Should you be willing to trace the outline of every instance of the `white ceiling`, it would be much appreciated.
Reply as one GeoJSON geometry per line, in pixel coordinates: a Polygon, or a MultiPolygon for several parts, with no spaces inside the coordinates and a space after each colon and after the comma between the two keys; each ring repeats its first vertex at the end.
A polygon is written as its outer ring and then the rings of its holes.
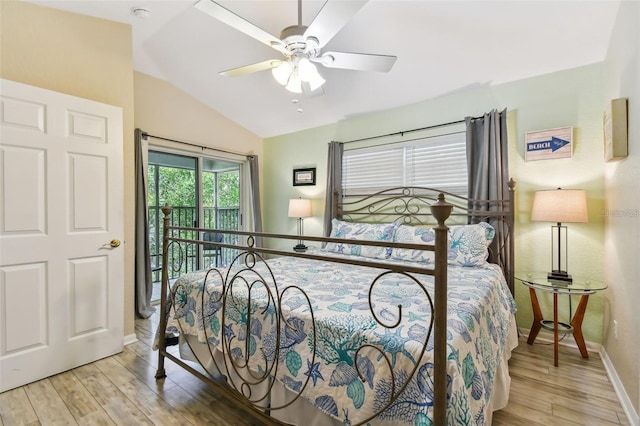
{"type": "MultiPolygon", "coordinates": [[[[327,45],[324,50],[394,55],[399,59],[389,73],[364,72],[318,67],[326,82],[323,95],[310,97],[290,93],[276,83],[269,71],[233,78],[219,75],[219,71],[280,57],[280,53],[195,9],[192,0],[121,1],[117,0],[29,0],[38,4],[131,24],[133,35],[133,63],[136,70],[167,81],[261,137],[274,136],[339,121],[346,118],[422,101],[473,86],[496,84],[603,61],[619,5],[619,1],[486,1],[370,0],[327,45]],[[131,14],[132,7],[145,7],[152,13],[147,19],[139,19],[131,14]]],[[[277,37],[283,28],[297,23],[297,0],[219,0],[220,4],[277,37]]],[[[324,2],[315,0],[303,0],[303,24],[308,25],[324,2]]]]}

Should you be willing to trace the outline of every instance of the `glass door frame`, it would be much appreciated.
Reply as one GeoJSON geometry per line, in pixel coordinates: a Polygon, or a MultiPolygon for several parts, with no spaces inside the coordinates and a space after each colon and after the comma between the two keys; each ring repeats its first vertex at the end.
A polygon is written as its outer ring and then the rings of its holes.
{"type": "MultiPolygon", "coordinates": [[[[148,151],[191,158],[195,160],[195,177],[196,191],[195,195],[197,215],[197,223],[192,225],[197,227],[204,223],[205,219],[203,196],[203,183],[202,174],[206,172],[203,166],[205,159],[216,160],[236,164],[238,167],[238,184],[239,198],[237,230],[243,230],[246,225],[243,219],[246,215],[248,204],[247,178],[245,174],[248,169],[246,166],[246,159],[242,160],[233,157],[222,155],[211,155],[200,150],[182,149],[177,149],[160,144],[149,144],[148,151]]],[[[161,255],[162,247],[162,212],[155,217],[156,232],[158,237],[158,255],[161,255]]],[[[203,250],[199,245],[195,269],[201,268],[204,263],[203,250]]],[[[216,211],[218,205],[219,195],[218,187],[216,178],[215,198],[216,197],[214,212],[216,211]]],[[[152,263],[152,265],[159,266],[161,263],[152,263]]],[[[158,182],[157,176],[155,182],[156,186],[158,182]]],[[[157,281],[154,276],[153,282],[157,281]]],[[[202,234],[198,237],[202,238],[202,234]]]]}

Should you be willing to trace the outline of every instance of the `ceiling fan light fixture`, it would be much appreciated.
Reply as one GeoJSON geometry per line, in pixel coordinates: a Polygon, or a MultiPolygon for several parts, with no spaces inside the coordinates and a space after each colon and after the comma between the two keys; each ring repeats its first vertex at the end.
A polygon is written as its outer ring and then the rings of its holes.
{"type": "Polygon", "coordinates": [[[279,65],[273,68],[272,69],[272,74],[275,80],[281,85],[286,86],[289,81],[291,75],[294,70],[292,64],[288,61],[281,61],[279,65]]]}
{"type": "Polygon", "coordinates": [[[302,82],[298,73],[294,70],[290,76],[290,77],[287,84],[286,83],[285,89],[291,92],[296,93],[302,93],[302,82]]]}
{"type": "Polygon", "coordinates": [[[326,81],[319,73],[316,66],[307,58],[302,58],[298,63],[297,71],[301,80],[309,84],[311,91],[314,91],[321,87],[326,81]]]}
{"type": "Polygon", "coordinates": [[[289,91],[295,93],[303,93],[303,82],[305,85],[305,90],[315,91],[321,87],[326,81],[319,73],[316,66],[306,57],[302,57],[286,61],[282,61],[278,66],[272,68],[272,74],[275,80],[289,91]]]}

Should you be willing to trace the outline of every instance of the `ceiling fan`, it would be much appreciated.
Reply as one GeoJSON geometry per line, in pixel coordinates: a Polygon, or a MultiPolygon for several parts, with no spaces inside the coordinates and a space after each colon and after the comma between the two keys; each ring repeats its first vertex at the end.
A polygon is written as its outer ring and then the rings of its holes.
{"type": "Polygon", "coordinates": [[[199,0],[194,4],[197,9],[263,43],[282,53],[285,59],[272,59],[220,72],[224,76],[239,76],[270,69],[276,81],[290,91],[296,93],[310,93],[320,89],[325,82],[314,64],[320,64],[324,67],[366,71],[388,72],[397,60],[395,56],[329,51],[323,52],[322,48],[340,31],[352,16],[366,4],[367,0],[327,1],[309,26],[302,25],[302,13],[301,6],[302,0],[298,0],[298,23],[282,30],[279,38],[275,37],[212,0],[199,0]]]}

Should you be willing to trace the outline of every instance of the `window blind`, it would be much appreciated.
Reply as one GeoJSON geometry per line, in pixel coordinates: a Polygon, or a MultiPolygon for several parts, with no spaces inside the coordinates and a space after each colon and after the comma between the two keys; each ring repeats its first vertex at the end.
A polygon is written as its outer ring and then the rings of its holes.
{"type": "Polygon", "coordinates": [[[406,142],[345,151],[343,157],[343,193],[346,195],[374,193],[386,188],[400,186],[424,186],[466,196],[468,192],[468,181],[465,132],[413,140],[406,142]]]}

